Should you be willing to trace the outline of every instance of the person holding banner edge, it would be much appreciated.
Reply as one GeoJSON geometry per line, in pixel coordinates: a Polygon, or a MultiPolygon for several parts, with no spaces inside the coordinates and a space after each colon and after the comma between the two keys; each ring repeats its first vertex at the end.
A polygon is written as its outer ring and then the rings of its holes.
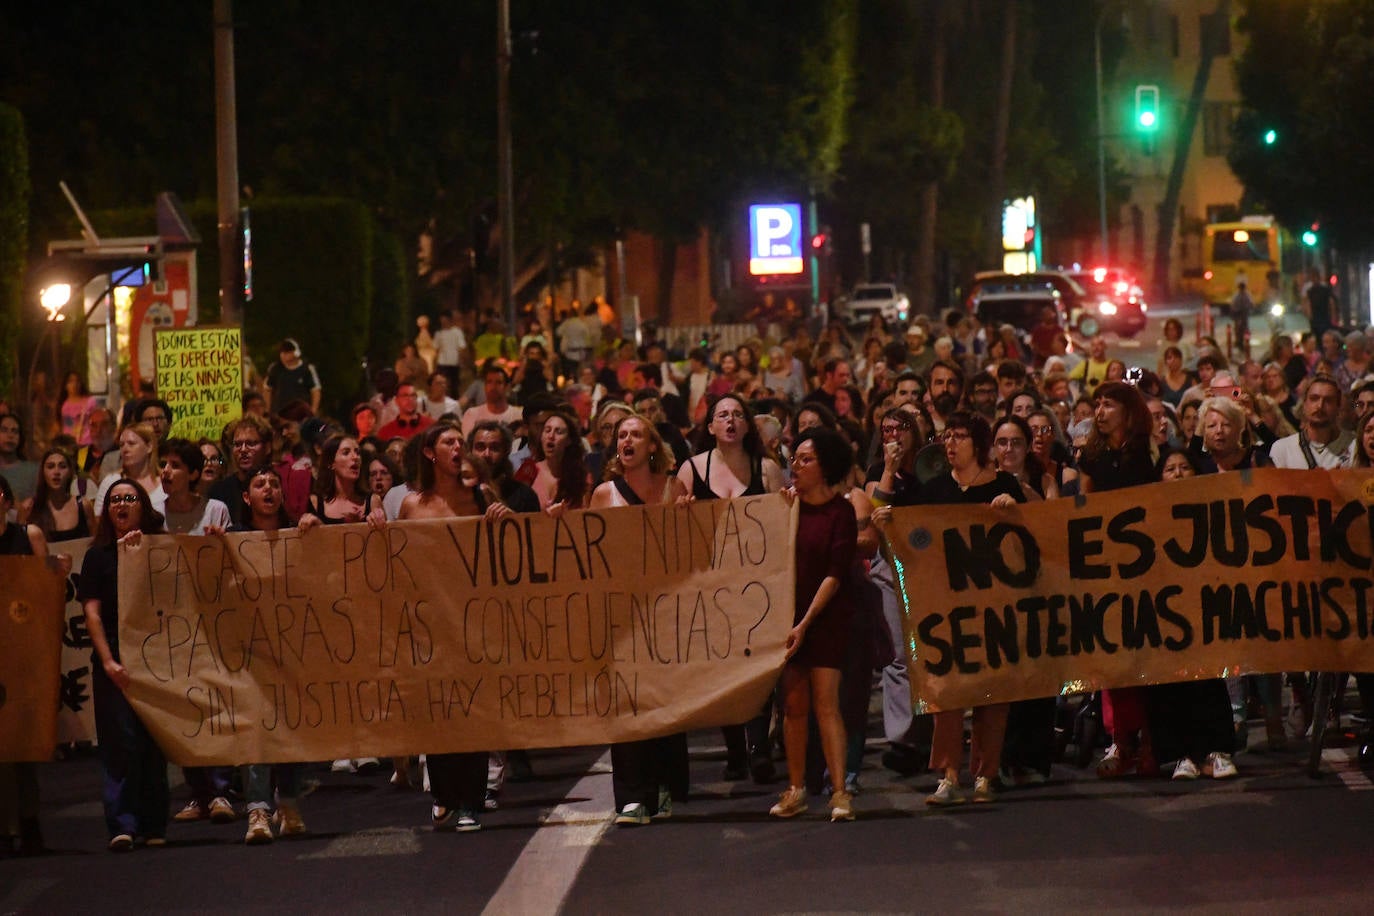
{"type": "MultiPolygon", "coordinates": [[[[1079,491],[1084,494],[1147,484],[1156,480],[1151,436],[1153,421],[1144,398],[1134,386],[1121,382],[1109,382],[1100,386],[1095,396],[1092,423],[1079,464],[1079,491]]],[[[1103,724],[1113,742],[1097,766],[1098,777],[1113,778],[1136,772],[1141,775],[1157,775],[1158,769],[1146,716],[1143,688],[1116,688],[1102,691],[1103,724]]]]}
{"type": "MultiPolygon", "coordinates": [[[[782,468],[764,453],[764,447],[750,409],[740,396],[725,393],[708,402],[699,450],[678,470],[677,477],[693,499],[700,500],[765,494],[783,489],[782,468]]],[[[742,780],[747,773],[759,784],[771,782],[775,776],[768,735],[772,705],[770,698],[763,710],[746,724],[721,727],[726,747],[727,761],[723,777],[727,781],[742,780]]]]}
{"type": "MultiPolygon", "coordinates": [[[[613,821],[619,826],[640,826],[671,815],[673,796],[685,797],[688,784],[688,751],[685,731],[657,738],[614,744],[611,748],[613,788],[617,813],[613,821]]],[[[673,503],[687,494],[681,482],[671,474],[675,460],[653,424],[631,412],[618,419],[610,436],[613,452],[605,466],[605,481],[594,490],[589,508],[602,509],[634,505],[673,503]]]]}
{"type": "MultiPolygon", "coordinates": [[[[406,495],[396,518],[457,518],[479,516],[496,521],[511,510],[481,486],[469,488],[460,481],[465,450],[461,427],[450,421],[438,421],[421,434],[421,458],[419,464],[418,491],[406,495]]],[[[430,754],[426,759],[433,801],[431,823],[435,831],[475,832],[481,829],[479,817],[485,806],[488,756],[486,752],[430,754]]]]}
{"type": "MultiPolygon", "coordinates": [[[[942,436],[949,471],[930,480],[921,491],[920,503],[930,505],[980,503],[1002,508],[1026,502],[1026,496],[1020,483],[1009,473],[996,470],[989,461],[993,435],[987,420],[980,415],[960,410],[949,415],[942,436]]],[[[972,799],[976,804],[995,801],[994,782],[999,774],[1009,703],[995,703],[973,709],[970,767],[974,780],[972,799]]],[[[964,799],[959,783],[963,749],[963,722],[965,709],[945,709],[933,715],[934,729],[930,767],[941,774],[937,787],[926,799],[927,805],[944,806],[962,803],[964,799]]]]}
{"type": "Polygon", "coordinates": [[[839,698],[841,672],[846,660],[854,596],[840,588],[853,564],[857,548],[858,526],[855,511],[845,495],[853,460],[850,445],[840,434],[816,427],[795,439],[792,463],[793,491],[800,509],[796,537],[796,603],[793,628],[786,639],[786,660],[779,687],[784,716],[783,727],[789,783],[769,814],[786,818],[803,813],[807,806],[805,779],[809,718],[813,709],[831,782],[830,821],[853,821],[852,797],[845,787],[846,740],[839,698]]]}
{"type": "Polygon", "coordinates": [[[86,624],[93,648],[92,682],[98,747],[103,774],[102,796],[111,852],[128,852],[139,835],[150,848],[164,845],[170,801],[166,758],[124,696],[131,677],[121,662],[119,645],[118,570],[120,548],[136,549],[144,535],[163,531],[163,517],[154,508],[146,490],[136,481],[122,476],[111,483],[93,542],[83,563],[77,597],[83,606],[86,624]]]}

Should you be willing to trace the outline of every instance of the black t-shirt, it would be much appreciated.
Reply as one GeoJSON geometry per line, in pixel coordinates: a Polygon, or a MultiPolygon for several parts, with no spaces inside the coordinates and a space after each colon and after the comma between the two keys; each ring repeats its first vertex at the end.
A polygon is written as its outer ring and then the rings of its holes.
{"type": "MultiPolygon", "coordinates": [[[[113,659],[118,662],[120,658],[118,640],[119,626],[118,603],[118,543],[111,543],[89,548],[83,560],[77,592],[77,600],[83,602],[94,599],[100,601],[100,618],[113,659]]],[[[92,660],[96,667],[100,666],[98,655],[93,651],[92,660]]]]}
{"type": "Polygon", "coordinates": [[[1128,452],[1123,449],[1108,449],[1097,455],[1084,454],[1079,460],[1079,470],[1090,478],[1093,492],[1112,490],[1154,482],[1159,479],[1148,451],[1141,452],[1137,451],[1128,452]]]}
{"type": "Polygon", "coordinates": [[[241,524],[244,513],[244,502],[243,498],[245,491],[244,484],[236,474],[230,474],[216,481],[211,487],[208,498],[219,500],[225,504],[228,509],[231,522],[235,525],[241,524]]]}
{"type": "Polygon", "coordinates": [[[271,390],[271,411],[276,413],[293,400],[303,400],[308,404],[313,390],[321,387],[315,367],[311,364],[304,362],[290,370],[277,360],[269,368],[266,381],[271,390]]]}
{"type": "Polygon", "coordinates": [[[920,504],[988,504],[997,496],[1004,493],[1011,496],[1020,504],[1027,501],[1024,491],[1014,476],[1000,470],[992,481],[963,489],[949,472],[938,476],[923,485],[919,499],[920,504]]]}

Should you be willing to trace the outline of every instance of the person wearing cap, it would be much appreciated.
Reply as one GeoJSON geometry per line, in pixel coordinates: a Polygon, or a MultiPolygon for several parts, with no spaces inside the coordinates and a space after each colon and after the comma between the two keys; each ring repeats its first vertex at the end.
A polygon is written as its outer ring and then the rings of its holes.
{"type": "Polygon", "coordinates": [[[269,367],[264,383],[271,413],[275,415],[284,406],[294,400],[308,401],[313,413],[319,413],[322,391],[318,373],[313,365],[303,361],[299,344],[292,338],[286,338],[279,345],[279,359],[269,367]]]}
{"type": "Polygon", "coordinates": [[[925,329],[920,325],[914,323],[907,328],[905,336],[907,351],[907,367],[921,377],[928,371],[935,361],[936,355],[932,349],[927,346],[928,335],[925,329]]]}

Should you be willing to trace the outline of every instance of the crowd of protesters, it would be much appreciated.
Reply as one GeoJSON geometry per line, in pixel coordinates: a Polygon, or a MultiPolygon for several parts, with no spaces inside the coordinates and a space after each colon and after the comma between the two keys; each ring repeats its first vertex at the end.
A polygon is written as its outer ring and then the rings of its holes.
{"type": "MultiPolygon", "coordinates": [[[[787,785],[770,814],[790,818],[827,790],[832,821],[853,819],[874,674],[880,672],[886,767],[908,776],[929,768],[939,777],[929,805],[992,802],[1003,789],[1044,781],[1083,717],[1100,716],[1109,741],[1096,763],[1098,776],[1234,777],[1239,750],[1282,747],[1308,729],[1307,681],[1293,676],[1291,709],[1284,711],[1279,676],[1204,680],[1102,693],[1078,703],[1054,697],[972,709],[971,746],[965,757],[965,710],[915,715],[906,672],[898,588],[876,531],[898,505],[975,503],[1003,506],[1266,465],[1316,470],[1374,463],[1374,378],[1366,334],[1326,330],[1319,340],[1276,337],[1264,358],[1233,363],[1212,339],[1187,341],[1177,320],[1167,322],[1158,365],[1136,368],[1108,358],[1102,337],[1072,344],[1051,313],[1031,334],[980,325],[962,310],[892,328],[877,317],[856,337],[841,323],[759,322],[757,335],[728,350],[701,340],[686,348],[646,327],[642,341],[623,340],[604,301],[561,315],[541,314],[512,335],[492,316],[465,333],[458,315],[443,314],[376,375],[371,396],[325,416],[320,405],[334,403],[296,340],[284,339],[260,389],[245,391],[242,415],[216,439],[168,439],[172,411],[150,391],[116,417],[69,374],[38,449],[30,449],[18,414],[0,408],[0,553],[44,553],[49,543],[93,535],[79,587],[95,652],[94,695],[110,849],[165,842],[169,805],[162,755],[121,694],[129,679],[119,660],[116,544],[160,531],[201,535],[282,527],[548,512],[785,492],[800,503],[795,621],[774,702],[747,723],[725,728],[725,780],[774,781],[780,733],[787,785]],[[1251,709],[1265,721],[1262,741],[1245,733],[1251,709]]],[[[417,778],[411,759],[334,761],[334,770],[391,770],[394,785],[424,779],[433,795],[432,824],[438,830],[477,831],[508,777],[530,772],[526,755],[495,750],[490,754],[430,755],[417,778]]],[[[240,784],[251,845],[304,831],[299,766],[188,769],[189,798],[171,820],[235,820],[230,785],[240,784]]],[[[614,747],[616,823],[635,826],[668,815],[689,787],[684,734],[614,747]]],[[[7,829],[25,843],[36,843],[32,804],[7,829]]],[[[1365,708],[1374,711],[1374,680],[1358,679],[1365,708]]]]}

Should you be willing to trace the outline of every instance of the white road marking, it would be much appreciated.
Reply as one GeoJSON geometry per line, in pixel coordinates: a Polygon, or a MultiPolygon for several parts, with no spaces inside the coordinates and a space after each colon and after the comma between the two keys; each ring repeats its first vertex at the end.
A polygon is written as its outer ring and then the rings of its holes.
{"type": "Polygon", "coordinates": [[[1355,752],[1349,748],[1328,748],[1323,750],[1322,756],[1324,761],[1331,766],[1346,788],[1352,791],[1363,791],[1374,790],[1374,784],[1364,772],[1354,762],[1355,752]]]}
{"type": "Polygon", "coordinates": [[[485,914],[534,914],[559,912],[588,856],[610,825],[614,802],[612,783],[608,778],[610,754],[609,749],[569,792],[567,797],[586,799],[580,802],[560,804],[541,820],[541,825],[527,844],[484,910],[485,914]]]}

